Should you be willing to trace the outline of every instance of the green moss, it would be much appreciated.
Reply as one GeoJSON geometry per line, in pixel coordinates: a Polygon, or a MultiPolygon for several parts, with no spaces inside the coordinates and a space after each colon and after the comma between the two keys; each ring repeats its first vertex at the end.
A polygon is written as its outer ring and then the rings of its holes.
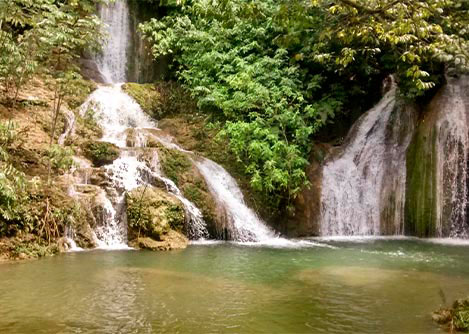
{"type": "Polygon", "coordinates": [[[195,203],[197,203],[201,201],[202,197],[201,187],[202,187],[200,184],[196,185],[192,184],[188,184],[183,187],[183,191],[186,198],[195,203]]]}
{"type": "Polygon", "coordinates": [[[92,139],[96,140],[102,137],[103,133],[102,129],[99,125],[96,118],[95,112],[93,108],[89,108],[82,117],[78,116],[76,120],[77,121],[76,132],[78,137],[77,140],[83,142],[84,139],[92,139]]]}
{"type": "Polygon", "coordinates": [[[86,157],[92,161],[94,165],[99,167],[108,164],[112,163],[114,160],[118,158],[120,154],[119,149],[116,145],[107,142],[89,141],[84,144],[83,150],[86,157]]]}
{"type": "Polygon", "coordinates": [[[421,237],[430,237],[435,235],[437,215],[436,216],[437,204],[436,202],[437,198],[436,176],[437,172],[437,154],[436,149],[437,131],[435,127],[429,127],[425,124],[421,124],[409,147],[407,155],[407,181],[406,185],[405,226],[406,234],[421,237]]]}
{"type": "Polygon", "coordinates": [[[160,149],[162,156],[161,163],[162,169],[165,175],[177,184],[180,184],[180,180],[181,176],[189,171],[192,165],[190,161],[183,153],[176,150],[166,149],[160,149]]]}
{"type": "Polygon", "coordinates": [[[161,101],[160,94],[157,90],[155,84],[143,84],[131,83],[127,83],[123,85],[123,90],[133,98],[141,106],[142,110],[151,115],[156,116],[160,115],[161,111],[161,101]]]}
{"type": "Polygon", "coordinates": [[[53,255],[58,253],[58,249],[57,245],[53,244],[49,245],[43,244],[36,242],[30,242],[24,243],[17,244],[12,253],[17,258],[38,258],[53,255]]]}
{"type": "Polygon", "coordinates": [[[187,92],[179,85],[170,81],[161,81],[154,84],[146,84],[128,83],[123,86],[123,90],[132,97],[134,98],[144,111],[156,119],[160,119],[166,115],[191,112],[196,110],[196,105],[187,92]]]}

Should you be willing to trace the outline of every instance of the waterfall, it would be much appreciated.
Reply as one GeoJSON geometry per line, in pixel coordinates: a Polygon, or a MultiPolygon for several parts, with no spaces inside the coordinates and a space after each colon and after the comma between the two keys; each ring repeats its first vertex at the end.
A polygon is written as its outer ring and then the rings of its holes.
{"type": "Polygon", "coordinates": [[[406,172],[406,150],[411,138],[412,131],[400,131],[404,125],[413,128],[409,123],[415,122],[411,108],[401,108],[396,101],[396,88],[393,83],[390,89],[376,106],[363,115],[355,124],[351,130],[344,145],[339,152],[328,161],[323,168],[323,173],[321,199],[321,235],[328,236],[403,234],[406,172]]]}
{"type": "Polygon", "coordinates": [[[98,68],[105,79],[107,83],[125,82],[127,78],[127,70],[128,50],[131,38],[129,14],[129,8],[126,0],[116,0],[99,6],[99,14],[100,18],[107,28],[106,30],[107,38],[103,46],[102,51],[97,60],[98,68]]]}
{"type": "Polygon", "coordinates": [[[436,229],[435,233],[437,237],[448,237],[469,238],[469,228],[467,211],[469,207],[468,197],[469,189],[468,175],[469,153],[469,131],[468,127],[469,115],[469,103],[467,85],[461,81],[453,80],[443,89],[444,104],[440,106],[438,120],[436,126],[438,133],[436,145],[437,158],[436,175],[437,198],[436,203],[436,229]]]}
{"type": "MultiPolygon", "coordinates": [[[[222,167],[207,159],[201,159],[179,147],[171,137],[163,135],[156,125],[134,100],[122,90],[122,82],[126,81],[129,36],[128,17],[129,13],[126,1],[117,0],[113,3],[100,6],[99,11],[101,17],[108,27],[109,39],[97,61],[100,70],[106,78],[109,84],[100,86],[92,93],[81,107],[80,113],[83,117],[90,109],[103,131],[102,141],[113,143],[120,148],[120,156],[113,163],[103,167],[100,171],[105,179],[95,200],[99,206],[97,224],[94,228],[99,248],[127,248],[127,220],[125,206],[125,194],[141,186],[152,185],[163,186],[183,204],[186,215],[186,231],[190,239],[208,238],[209,234],[201,211],[190,201],[186,198],[174,182],[166,177],[161,171],[157,148],[146,146],[148,139],[155,140],[167,148],[176,149],[189,156],[201,172],[224,214],[230,239],[238,241],[259,241],[280,244],[285,240],[277,237],[244,202],[243,196],[235,181],[222,167]]],[[[81,173],[80,180],[86,182],[90,179],[88,172],[89,168],[85,168],[85,173],[81,173]]]]}
{"type": "Polygon", "coordinates": [[[249,208],[245,203],[243,195],[236,182],[227,171],[217,164],[210,160],[206,159],[200,159],[197,163],[197,167],[205,179],[211,191],[214,195],[219,205],[224,211],[227,220],[226,225],[230,239],[243,242],[268,242],[276,238],[275,233],[265,225],[252,209],[249,208]]]}
{"type": "MultiPolygon", "coordinates": [[[[82,115],[91,108],[99,124],[103,130],[102,140],[113,143],[121,148],[121,156],[111,164],[104,167],[106,176],[110,180],[112,188],[103,191],[101,199],[103,210],[102,225],[96,229],[96,234],[100,242],[100,247],[113,248],[126,245],[127,241],[127,225],[125,211],[125,194],[141,186],[162,183],[166,186],[166,190],[179,199],[185,208],[186,216],[187,233],[191,239],[205,238],[209,236],[200,210],[191,202],[184,197],[176,185],[162,174],[159,164],[157,148],[145,148],[146,138],[146,131],[157,130],[156,125],[144,112],[136,102],[121,89],[121,84],[115,84],[111,86],[101,86],[91,95],[81,108],[82,115]],[[146,163],[145,158],[148,154],[152,156],[151,163],[146,163]],[[135,140],[128,140],[131,136],[135,140]]],[[[167,142],[166,137],[161,140],[167,142]]]]}
{"type": "Polygon", "coordinates": [[[469,238],[469,228],[468,215],[469,203],[468,199],[469,191],[468,173],[469,155],[469,77],[463,76],[459,78],[447,78],[447,82],[425,108],[422,119],[409,149],[406,209],[406,233],[422,237],[438,237],[469,238]]]}
{"type": "Polygon", "coordinates": [[[98,246],[102,248],[127,248],[127,220],[125,206],[125,194],[140,186],[151,185],[158,181],[166,186],[167,190],[180,200],[186,210],[186,223],[189,237],[195,239],[209,237],[201,211],[191,202],[184,197],[181,192],[173,182],[162,175],[157,157],[157,150],[153,148],[145,148],[146,144],[145,129],[155,129],[156,125],[143,111],[137,103],[121,89],[121,83],[127,81],[127,64],[128,56],[127,51],[130,41],[129,9],[126,0],[118,0],[99,6],[100,17],[107,27],[108,40],[97,60],[98,67],[110,85],[101,86],[90,95],[79,111],[82,116],[91,109],[97,122],[103,130],[102,140],[116,145],[121,149],[120,157],[111,164],[104,167],[104,175],[107,181],[99,193],[96,199],[99,209],[98,225],[95,230],[98,246]],[[144,159],[144,155],[149,153],[154,156],[150,167],[144,159]]]}

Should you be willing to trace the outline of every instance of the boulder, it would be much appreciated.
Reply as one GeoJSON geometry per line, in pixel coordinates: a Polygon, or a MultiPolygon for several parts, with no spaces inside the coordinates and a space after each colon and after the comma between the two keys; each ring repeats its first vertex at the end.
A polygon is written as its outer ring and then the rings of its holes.
{"type": "Polygon", "coordinates": [[[126,194],[127,212],[128,228],[129,240],[142,237],[148,237],[158,241],[163,241],[164,235],[168,234],[171,230],[183,231],[185,223],[185,212],[182,203],[174,196],[160,189],[152,187],[140,187],[126,194]]]}

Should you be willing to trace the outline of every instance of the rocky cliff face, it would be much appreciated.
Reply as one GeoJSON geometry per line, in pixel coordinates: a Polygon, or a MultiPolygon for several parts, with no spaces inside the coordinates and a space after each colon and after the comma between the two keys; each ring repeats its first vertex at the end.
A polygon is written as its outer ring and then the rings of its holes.
{"type": "Polygon", "coordinates": [[[128,81],[132,82],[145,83],[153,82],[158,79],[162,79],[168,76],[168,58],[164,57],[154,60],[151,54],[150,46],[142,37],[138,30],[138,25],[156,16],[162,17],[163,13],[161,11],[156,5],[152,5],[136,0],[129,1],[131,42],[129,46],[129,59],[133,59],[128,65],[128,74],[127,72],[128,81]]]}

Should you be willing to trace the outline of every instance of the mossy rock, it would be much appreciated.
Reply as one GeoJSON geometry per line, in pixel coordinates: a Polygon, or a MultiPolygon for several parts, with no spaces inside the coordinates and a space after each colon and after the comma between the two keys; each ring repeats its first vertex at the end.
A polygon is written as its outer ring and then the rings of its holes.
{"type": "Polygon", "coordinates": [[[149,237],[161,242],[165,236],[170,230],[183,231],[185,223],[185,212],[182,203],[174,196],[160,189],[151,187],[140,187],[126,194],[127,208],[127,215],[129,239],[141,237],[149,237]]]}
{"type": "Polygon", "coordinates": [[[92,161],[95,166],[99,167],[110,164],[119,157],[120,153],[119,148],[115,145],[111,143],[98,141],[89,141],[84,144],[83,151],[86,157],[92,161]]]}
{"type": "Polygon", "coordinates": [[[187,199],[196,205],[196,207],[200,209],[206,222],[211,234],[214,235],[217,213],[216,214],[217,208],[216,202],[209,190],[204,178],[188,156],[182,152],[162,147],[159,148],[160,161],[163,173],[175,183],[187,199]]]}
{"type": "Polygon", "coordinates": [[[157,119],[160,119],[166,115],[192,112],[196,110],[196,104],[195,100],[191,98],[190,94],[178,84],[172,81],[160,81],[153,84],[146,84],[128,83],[123,86],[123,90],[135,100],[141,106],[142,110],[157,119]]]}
{"type": "Polygon", "coordinates": [[[180,249],[185,249],[189,242],[187,238],[182,234],[171,229],[169,232],[161,236],[162,241],[157,241],[153,239],[148,237],[135,239],[129,243],[131,247],[139,249],[145,249],[155,251],[166,251],[180,249]]]}
{"type": "Polygon", "coordinates": [[[453,304],[451,308],[443,308],[433,313],[432,318],[434,321],[441,325],[448,325],[451,331],[455,331],[469,333],[469,298],[467,299],[462,299],[456,300],[453,304]]]}

